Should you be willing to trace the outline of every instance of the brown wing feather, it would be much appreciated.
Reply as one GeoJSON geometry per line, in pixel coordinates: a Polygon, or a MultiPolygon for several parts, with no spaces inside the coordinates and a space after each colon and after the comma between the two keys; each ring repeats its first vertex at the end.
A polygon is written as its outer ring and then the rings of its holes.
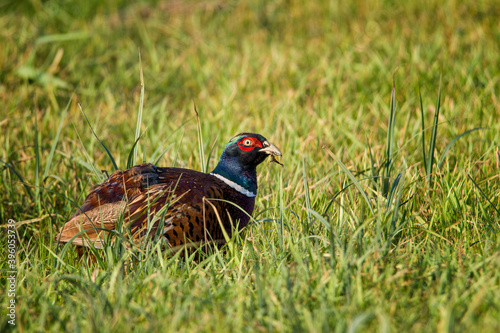
{"type": "Polygon", "coordinates": [[[118,202],[136,196],[146,189],[146,187],[157,183],[158,174],[157,170],[158,168],[152,164],[140,164],[124,171],[116,171],[103,183],[95,187],[86,198],[83,205],[77,210],[73,216],[76,216],[90,210],[94,209],[102,204],[118,202]]]}
{"type": "Polygon", "coordinates": [[[107,203],[85,212],[70,219],[61,229],[56,238],[61,242],[68,242],[72,241],[73,244],[83,246],[83,245],[88,246],[89,241],[97,248],[102,248],[103,229],[111,230],[115,229],[115,224],[118,218],[124,211],[126,207],[126,203],[123,201],[112,203],[107,203]]]}
{"type": "Polygon", "coordinates": [[[83,204],[75,213],[67,223],[61,228],[59,233],[56,237],[61,242],[68,242],[76,235],[77,235],[72,241],[73,244],[82,246],[83,245],[87,246],[88,241],[94,242],[95,247],[101,247],[102,232],[98,228],[111,230],[115,229],[115,224],[119,217],[124,211],[126,207],[126,200],[141,194],[151,184],[157,183],[158,174],[157,167],[151,164],[141,164],[124,171],[117,171],[110,176],[105,182],[95,187],[86,198],[83,204]],[[85,237],[80,231],[85,231],[85,237]],[[88,239],[86,242],[82,238],[88,239]]]}

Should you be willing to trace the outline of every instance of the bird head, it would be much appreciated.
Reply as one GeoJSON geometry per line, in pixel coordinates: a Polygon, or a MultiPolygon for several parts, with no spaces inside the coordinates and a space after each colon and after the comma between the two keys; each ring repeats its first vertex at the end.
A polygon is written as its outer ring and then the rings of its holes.
{"type": "Polygon", "coordinates": [[[272,161],[278,163],[274,156],[282,156],[281,150],[269,142],[266,138],[259,134],[251,133],[240,133],[231,138],[225,147],[218,164],[212,173],[219,175],[233,182],[256,194],[257,187],[256,172],[256,167],[261,163],[269,156],[271,156],[272,161]]]}
{"type": "Polygon", "coordinates": [[[243,165],[254,167],[261,163],[269,156],[273,158],[276,156],[282,156],[281,150],[269,142],[266,138],[259,134],[249,133],[240,133],[229,140],[229,141],[226,145],[223,155],[237,157],[243,165]]]}

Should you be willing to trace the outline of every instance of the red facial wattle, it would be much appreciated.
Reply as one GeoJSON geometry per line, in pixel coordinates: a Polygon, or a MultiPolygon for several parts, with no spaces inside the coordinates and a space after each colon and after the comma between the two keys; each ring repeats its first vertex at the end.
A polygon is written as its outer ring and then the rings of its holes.
{"type": "Polygon", "coordinates": [[[256,139],[252,137],[244,137],[237,143],[241,150],[246,151],[250,151],[258,147],[261,148],[262,148],[262,146],[261,142],[256,139]]]}

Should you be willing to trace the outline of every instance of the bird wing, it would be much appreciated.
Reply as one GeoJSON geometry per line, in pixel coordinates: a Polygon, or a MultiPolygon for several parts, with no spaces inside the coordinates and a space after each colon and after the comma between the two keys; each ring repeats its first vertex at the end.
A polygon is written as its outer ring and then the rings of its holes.
{"type": "Polygon", "coordinates": [[[61,228],[59,233],[56,237],[59,242],[71,242],[76,245],[85,246],[92,244],[97,248],[102,248],[103,244],[103,238],[106,230],[114,230],[117,222],[127,209],[127,202],[129,198],[135,197],[146,191],[149,186],[158,183],[158,168],[152,164],[140,164],[124,171],[117,171],[110,176],[105,182],[93,188],[86,198],[83,204],[75,213],[67,223],[61,228]]]}
{"type": "Polygon", "coordinates": [[[212,241],[219,243],[224,242],[224,236],[220,227],[222,223],[225,203],[217,200],[210,201],[214,198],[223,198],[222,190],[213,184],[207,184],[206,175],[192,170],[169,168],[159,168],[151,164],[142,164],[123,171],[118,171],[112,174],[107,181],[97,187],[87,196],[83,205],[61,229],[57,237],[60,242],[70,242],[79,246],[87,246],[92,245],[97,248],[102,248],[109,231],[117,229],[117,222],[122,218],[124,228],[135,242],[152,237],[156,234],[162,235],[170,248],[175,248],[185,244],[212,241]]]}
{"type": "Polygon", "coordinates": [[[140,164],[124,171],[119,170],[115,172],[103,183],[94,187],[92,191],[88,195],[85,200],[83,205],[76,212],[73,217],[94,209],[104,204],[117,202],[131,198],[141,193],[149,186],[158,183],[159,172],[157,167],[149,163],[147,164],[140,164]]]}

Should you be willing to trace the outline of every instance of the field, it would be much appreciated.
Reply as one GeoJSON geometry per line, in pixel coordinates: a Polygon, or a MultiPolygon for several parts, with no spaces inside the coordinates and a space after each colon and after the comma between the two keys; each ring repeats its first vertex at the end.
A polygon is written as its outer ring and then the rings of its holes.
{"type": "Polygon", "coordinates": [[[5,1],[0,3],[0,249],[0,331],[83,332],[268,332],[500,332],[500,24],[499,1],[334,1],[136,1],[5,1]],[[154,248],[125,252],[120,241],[99,253],[97,262],[79,260],[73,247],[56,246],[55,234],[93,187],[115,170],[111,156],[120,170],[143,161],[207,171],[215,166],[227,140],[242,131],[259,132],[283,151],[282,166],[266,162],[259,167],[259,189],[253,223],[224,249],[205,257],[173,257],[154,248]],[[130,153],[139,134],[136,157],[130,153]],[[8,257],[12,238],[16,254],[8,257]],[[8,315],[10,304],[15,304],[14,317],[8,315]]]}

